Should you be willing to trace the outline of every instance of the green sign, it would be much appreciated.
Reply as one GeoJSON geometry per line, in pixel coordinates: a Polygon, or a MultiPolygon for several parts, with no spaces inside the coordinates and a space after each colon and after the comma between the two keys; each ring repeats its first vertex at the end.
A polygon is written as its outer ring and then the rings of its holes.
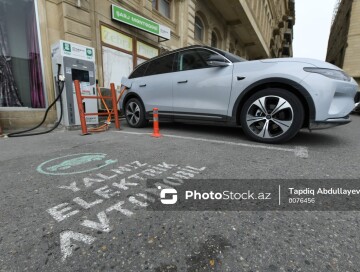
{"type": "Polygon", "coordinates": [[[63,45],[63,47],[64,51],[69,52],[71,52],[71,45],[68,43],[64,42],[63,45]]]}
{"type": "Polygon", "coordinates": [[[153,21],[147,19],[143,17],[132,12],[115,5],[112,5],[112,17],[113,19],[137,28],[150,33],[166,39],[169,40],[170,38],[170,29],[167,27],[159,24],[153,21]]]}
{"type": "MultiPolygon", "coordinates": [[[[95,53],[94,48],[89,47],[74,43],[60,40],[60,44],[59,47],[62,55],[65,56],[75,57],[80,59],[94,61],[95,59],[95,53]]],[[[56,53],[56,47],[52,48],[56,53]]]]}
{"type": "Polygon", "coordinates": [[[94,54],[93,53],[92,49],[88,49],[90,48],[86,49],[86,55],[90,57],[94,54]]]}

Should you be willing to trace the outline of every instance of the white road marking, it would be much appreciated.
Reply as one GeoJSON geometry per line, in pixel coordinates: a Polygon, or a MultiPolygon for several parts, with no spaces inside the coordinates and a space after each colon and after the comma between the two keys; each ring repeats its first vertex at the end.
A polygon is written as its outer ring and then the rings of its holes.
{"type": "MultiPolygon", "coordinates": [[[[47,211],[57,222],[61,222],[77,214],[84,210],[93,211],[93,207],[108,200],[117,195],[119,191],[114,191],[108,186],[101,187],[92,192],[98,195],[102,195],[103,199],[97,199],[92,202],[88,202],[82,198],[88,196],[89,190],[93,190],[93,184],[100,186],[102,182],[115,178],[115,175],[99,173],[94,175],[103,179],[83,178],[82,186],[77,186],[79,182],[73,182],[67,186],[61,186],[57,187],[72,195],[75,193],[79,194],[72,201],[83,209],[76,210],[70,203],[63,203],[47,210],[47,211]]],[[[168,177],[164,179],[164,183],[169,183],[173,186],[180,186],[184,182],[176,176],[180,173],[187,176],[195,174],[199,174],[207,168],[205,167],[181,166],[165,162],[159,163],[154,166],[147,163],[143,163],[135,161],[119,167],[115,169],[117,175],[130,175],[126,178],[122,179],[120,183],[112,183],[113,186],[126,191],[132,186],[138,186],[137,182],[129,182],[130,179],[134,179],[145,180],[141,173],[147,171],[146,173],[156,176],[169,171],[168,177]],[[136,170],[135,175],[132,171],[136,170]]],[[[100,231],[106,233],[110,232],[113,228],[108,217],[108,213],[118,212],[130,218],[134,213],[131,209],[135,206],[144,207],[149,206],[149,202],[155,202],[155,197],[159,197],[159,190],[154,188],[147,188],[138,193],[134,196],[126,197],[127,201],[121,201],[114,205],[98,213],[95,220],[88,220],[85,214],[81,218],[80,226],[88,228],[88,231],[100,231]],[[123,204],[130,204],[129,209],[123,208],[123,204]],[[153,198],[149,194],[155,195],[153,198]]],[[[68,230],[60,231],[60,248],[62,256],[62,261],[66,261],[66,259],[73,255],[76,250],[84,245],[90,245],[99,239],[91,235],[81,233],[68,230]]],[[[165,188],[169,187],[167,184],[157,183],[165,188]]],[[[110,174],[114,169],[109,169],[110,174]]]]}
{"type": "Polygon", "coordinates": [[[93,243],[96,239],[97,238],[87,235],[71,231],[65,231],[60,234],[60,244],[62,255],[62,260],[65,261],[67,257],[71,256],[73,252],[73,251],[76,247],[76,245],[72,244],[71,241],[72,240],[80,241],[84,243],[89,245],[93,243]]]}
{"type": "Polygon", "coordinates": [[[68,189],[73,191],[74,192],[80,191],[80,189],[76,186],[76,182],[72,182],[69,186],[59,186],[59,188],[64,189],[68,189]]]}
{"type": "MultiPolygon", "coordinates": [[[[274,146],[266,145],[251,144],[235,142],[226,141],[209,139],[184,136],[167,134],[163,134],[164,137],[175,138],[181,139],[198,141],[214,143],[232,145],[252,148],[263,149],[281,151],[295,153],[293,154],[297,157],[304,158],[308,158],[308,150],[306,147],[300,146],[295,146],[295,148],[286,148],[274,146]]],[[[116,133],[119,133],[133,135],[150,135],[153,133],[126,132],[128,131],[116,131],[116,133]]]]}
{"type": "Polygon", "coordinates": [[[306,147],[296,146],[295,149],[295,155],[301,158],[308,158],[309,154],[308,156],[308,149],[306,147]]]}
{"type": "Polygon", "coordinates": [[[73,199],[73,203],[74,202],[80,206],[85,209],[89,209],[94,206],[103,202],[103,199],[98,199],[91,203],[89,203],[81,198],[79,197],[77,197],[73,199]]]}
{"type": "Polygon", "coordinates": [[[56,221],[60,222],[71,216],[75,215],[75,214],[79,213],[79,210],[74,210],[68,213],[65,213],[73,209],[71,208],[73,207],[69,207],[69,203],[63,203],[61,204],[60,204],[47,210],[47,211],[56,221]]]}
{"type": "Polygon", "coordinates": [[[97,214],[97,215],[99,222],[88,220],[83,221],[81,224],[83,226],[93,229],[103,232],[109,232],[112,230],[110,226],[109,220],[105,212],[103,211],[97,214]]]}

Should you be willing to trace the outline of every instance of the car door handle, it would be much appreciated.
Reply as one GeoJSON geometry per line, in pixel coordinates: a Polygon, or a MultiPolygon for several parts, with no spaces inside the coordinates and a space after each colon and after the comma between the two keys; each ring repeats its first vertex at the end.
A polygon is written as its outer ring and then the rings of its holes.
{"type": "Polygon", "coordinates": [[[187,83],[188,81],[189,80],[185,80],[183,81],[178,81],[178,85],[179,84],[187,83]]]}
{"type": "Polygon", "coordinates": [[[140,84],[139,87],[146,87],[146,84],[140,84]]]}

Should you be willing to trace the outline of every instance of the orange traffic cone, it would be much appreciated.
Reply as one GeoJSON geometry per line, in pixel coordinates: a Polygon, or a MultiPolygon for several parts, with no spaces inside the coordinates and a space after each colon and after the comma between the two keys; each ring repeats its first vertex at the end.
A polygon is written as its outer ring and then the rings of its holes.
{"type": "Polygon", "coordinates": [[[159,123],[158,112],[158,108],[153,108],[153,134],[150,136],[155,137],[157,138],[162,137],[162,136],[159,131],[159,123]]]}

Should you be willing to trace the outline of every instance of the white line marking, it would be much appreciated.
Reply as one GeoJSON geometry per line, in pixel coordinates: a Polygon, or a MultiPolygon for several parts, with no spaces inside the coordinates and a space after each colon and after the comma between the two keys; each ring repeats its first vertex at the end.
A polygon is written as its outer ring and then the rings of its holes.
{"type": "Polygon", "coordinates": [[[279,207],[281,204],[281,187],[279,184],[279,207]]]}
{"type": "MultiPolygon", "coordinates": [[[[273,150],[288,152],[292,152],[297,157],[304,158],[308,158],[308,150],[306,147],[298,146],[294,147],[296,148],[285,148],[273,146],[269,146],[253,144],[242,143],[225,141],[220,140],[216,140],[201,138],[192,137],[175,135],[167,134],[163,134],[163,136],[171,138],[176,138],[181,139],[198,141],[214,143],[231,145],[247,147],[254,148],[262,149],[273,150]]],[[[128,134],[133,135],[151,135],[152,133],[127,132],[125,131],[116,131],[116,133],[128,134]]]]}

